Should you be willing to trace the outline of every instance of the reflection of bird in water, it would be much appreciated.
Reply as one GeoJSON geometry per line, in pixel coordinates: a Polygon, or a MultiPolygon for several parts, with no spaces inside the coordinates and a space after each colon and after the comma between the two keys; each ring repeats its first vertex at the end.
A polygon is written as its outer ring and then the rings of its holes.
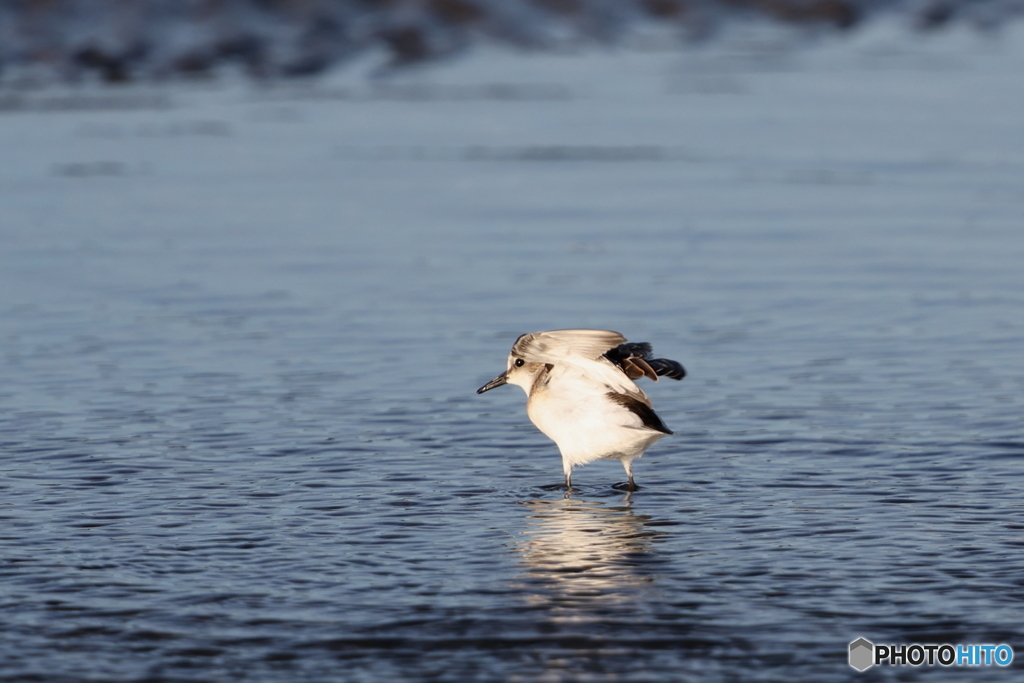
{"type": "Polygon", "coordinates": [[[518,384],[528,393],[527,412],[532,422],[557,444],[562,456],[566,488],[571,489],[572,467],[601,459],[619,459],[628,475],[628,490],[635,490],[632,461],[642,456],[647,448],[671,432],[653,410],[649,398],[632,380],[645,376],[656,382],[660,375],[680,380],[687,374],[677,361],[652,358],[650,343],[629,343],[620,333],[604,330],[574,329],[532,333],[520,336],[514,344],[508,358],[506,371],[480,388],[478,394],[505,384],[518,384]]]}
{"type": "Polygon", "coordinates": [[[638,592],[645,590],[652,580],[645,571],[654,559],[654,544],[664,533],[648,526],[652,519],[648,516],[634,514],[627,497],[623,504],[607,507],[601,503],[568,499],[554,501],[536,500],[522,503],[530,508],[525,531],[516,545],[527,568],[522,576],[524,589],[531,604],[549,607],[559,619],[574,621],[597,619],[608,612],[631,607],[638,592]]]}

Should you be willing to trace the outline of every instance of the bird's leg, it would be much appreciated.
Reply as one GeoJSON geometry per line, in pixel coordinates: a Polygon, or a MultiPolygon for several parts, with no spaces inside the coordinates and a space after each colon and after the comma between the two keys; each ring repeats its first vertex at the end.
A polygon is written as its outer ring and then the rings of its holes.
{"type": "Polygon", "coordinates": [[[622,463],[628,477],[627,491],[635,491],[637,488],[634,479],[631,463],[631,461],[623,460],[622,463]]]}
{"type": "Polygon", "coordinates": [[[571,490],[572,486],[571,485],[571,473],[566,471],[565,476],[565,487],[567,490],[571,490]]]}

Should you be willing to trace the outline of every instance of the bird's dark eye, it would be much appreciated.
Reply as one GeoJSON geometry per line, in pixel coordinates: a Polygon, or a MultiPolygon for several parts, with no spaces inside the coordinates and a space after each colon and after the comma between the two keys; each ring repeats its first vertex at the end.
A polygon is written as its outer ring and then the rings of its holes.
{"type": "Polygon", "coordinates": [[[517,367],[522,367],[525,363],[525,361],[521,358],[515,360],[514,365],[517,367]]]}

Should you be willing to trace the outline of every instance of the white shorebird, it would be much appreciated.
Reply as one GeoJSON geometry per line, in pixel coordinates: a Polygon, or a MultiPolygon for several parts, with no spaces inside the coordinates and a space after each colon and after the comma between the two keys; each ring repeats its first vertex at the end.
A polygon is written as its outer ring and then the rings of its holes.
{"type": "Polygon", "coordinates": [[[653,410],[649,399],[633,380],[645,376],[657,382],[658,375],[680,380],[687,374],[677,361],[650,358],[651,346],[647,343],[629,343],[620,333],[604,330],[570,329],[521,335],[514,344],[508,358],[506,371],[480,388],[478,394],[505,384],[516,384],[527,393],[527,413],[533,423],[559,447],[562,458],[566,489],[571,489],[572,467],[601,459],[619,459],[627,473],[629,490],[636,489],[631,462],[642,455],[647,448],[671,432],[653,410]]]}

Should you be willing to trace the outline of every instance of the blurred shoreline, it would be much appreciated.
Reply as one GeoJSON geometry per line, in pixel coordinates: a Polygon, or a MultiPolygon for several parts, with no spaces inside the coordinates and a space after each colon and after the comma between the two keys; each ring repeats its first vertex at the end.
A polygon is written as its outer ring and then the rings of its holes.
{"type": "Polygon", "coordinates": [[[502,44],[533,50],[563,50],[589,44],[626,44],[644,32],[661,35],[661,44],[681,45],[712,41],[730,26],[759,24],[792,27],[812,35],[850,31],[881,15],[895,16],[911,31],[933,31],[951,24],[968,24],[984,31],[994,30],[1024,14],[1024,0],[649,0],[631,0],[609,3],[598,0],[205,0],[183,3],[166,0],[28,0],[0,4],[0,90],[84,82],[122,83],[214,78],[226,69],[238,70],[259,81],[312,76],[370,53],[380,54],[381,73],[405,66],[442,59],[479,45],[502,44]]]}

